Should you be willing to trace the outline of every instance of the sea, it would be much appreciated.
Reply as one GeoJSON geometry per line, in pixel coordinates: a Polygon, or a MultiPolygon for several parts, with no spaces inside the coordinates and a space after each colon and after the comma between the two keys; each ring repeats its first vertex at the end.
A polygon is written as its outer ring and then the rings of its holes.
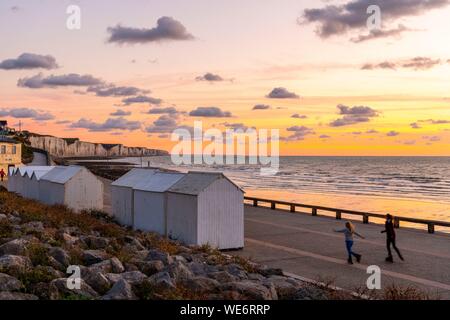
{"type": "Polygon", "coordinates": [[[221,171],[243,188],[247,195],[294,202],[377,213],[390,213],[395,215],[445,221],[450,221],[450,157],[328,157],[306,156],[285,156],[279,158],[279,170],[275,175],[269,176],[261,175],[260,165],[247,164],[221,165],[174,165],[170,156],[161,156],[157,157],[129,158],[116,160],[129,162],[138,167],[158,167],[183,171],[193,170],[214,171],[221,171]]]}

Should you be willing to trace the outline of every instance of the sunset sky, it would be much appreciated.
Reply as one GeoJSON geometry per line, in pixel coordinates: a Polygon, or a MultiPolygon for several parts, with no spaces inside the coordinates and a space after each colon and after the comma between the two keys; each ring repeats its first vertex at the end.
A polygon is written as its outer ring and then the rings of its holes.
{"type": "Polygon", "coordinates": [[[76,137],[88,141],[171,149],[170,133],[178,127],[192,127],[195,120],[201,120],[206,128],[214,126],[222,130],[228,127],[279,129],[282,137],[280,149],[282,155],[450,155],[450,0],[314,0],[164,0],[81,0],[77,1],[47,0],[34,1],[2,0],[0,4],[0,117],[14,126],[21,120],[24,130],[64,137],[76,137]],[[366,8],[373,4],[381,6],[382,29],[371,32],[366,25],[366,8]],[[68,5],[78,5],[81,9],[81,30],[69,30],[66,26],[68,5]]]}

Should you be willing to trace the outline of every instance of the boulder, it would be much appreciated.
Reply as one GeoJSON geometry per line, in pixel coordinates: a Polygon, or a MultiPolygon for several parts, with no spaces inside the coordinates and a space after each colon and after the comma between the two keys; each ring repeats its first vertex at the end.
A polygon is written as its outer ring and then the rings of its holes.
{"type": "Polygon", "coordinates": [[[0,291],[16,291],[20,290],[23,286],[21,282],[17,279],[16,278],[6,274],[2,273],[0,273],[0,291]]]}
{"type": "Polygon", "coordinates": [[[146,280],[151,286],[155,288],[155,290],[171,290],[176,288],[174,282],[170,276],[168,272],[160,272],[158,273],[153,275],[146,280]]]}
{"type": "Polygon", "coordinates": [[[114,257],[110,259],[111,267],[113,273],[121,273],[125,271],[125,268],[122,263],[118,258],[114,257]]]}
{"type": "Polygon", "coordinates": [[[159,250],[149,250],[146,259],[148,261],[152,261],[157,260],[161,261],[166,265],[172,264],[173,262],[173,258],[167,253],[163,252],[159,250]]]}
{"type": "Polygon", "coordinates": [[[60,236],[64,242],[67,246],[72,246],[76,244],[76,243],[80,241],[79,237],[73,236],[68,233],[63,232],[60,236]]]}
{"type": "Polygon", "coordinates": [[[277,299],[276,292],[256,281],[244,280],[245,281],[234,282],[223,284],[221,286],[221,290],[226,291],[234,291],[252,300],[268,300],[277,299]]]}
{"type": "Polygon", "coordinates": [[[163,262],[158,260],[153,260],[155,261],[146,261],[138,262],[137,268],[138,266],[139,270],[148,276],[150,276],[159,272],[163,270],[164,268],[164,264],[163,262]]]}
{"type": "Polygon", "coordinates": [[[68,253],[63,249],[59,247],[53,247],[49,249],[49,255],[55,259],[58,262],[65,267],[68,267],[70,264],[70,257],[68,253]]]}
{"type": "Polygon", "coordinates": [[[82,242],[88,247],[92,249],[104,249],[108,246],[110,242],[109,239],[103,237],[91,236],[82,236],[81,238],[80,236],[81,243],[82,242]]]}
{"type": "Polygon", "coordinates": [[[137,285],[143,282],[147,277],[146,275],[139,271],[132,271],[130,272],[126,272],[119,274],[111,273],[107,273],[105,276],[112,285],[113,285],[120,280],[123,279],[125,280],[132,285],[137,285]]]}
{"type": "Polygon", "coordinates": [[[289,300],[294,299],[296,293],[302,286],[300,283],[292,279],[286,277],[278,276],[271,276],[271,277],[264,280],[264,283],[272,283],[274,286],[276,290],[279,299],[285,300],[289,300]]]}
{"type": "Polygon", "coordinates": [[[101,294],[103,294],[108,291],[111,287],[111,283],[110,282],[106,276],[99,272],[92,271],[88,271],[83,278],[88,285],[92,287],[95,291],[101,294]]]}
{"type": "Polygon", "coordinates": [[[41,232],[45,231],[45,228],[42,222],[38,221],[31,221],[33,222],[29,222],[22,225],[23,228],[27,231],[41,232]]]}
{"type": "Polygon", "coordinates": [[[242,266],[233,263],[225,266],[226,271],[232,275],[240,279],[247,279],[248,276],[247,273],[242,266]]]}
{"type": "Polygon", "coordinates": [[[134,293],[133,292],[131,285],[125,280],[124,279],[120,279],[120,280],[116,282],[112,288],[100,299],[105,300],[133,300],[137,299],[134,293]]]}
{"type": "Polygon", "coordinates": [[[32,265],[30,260],[28,257],[16,255],[4,255],[0,257],[0,269],[8,271],[23,271],[29,269],[32,265]]]}
{"type": "Polygon", "coordinates": [[[80,279],[80,289],[69,289],[67,285],[67,278],[58,278],[60,279],[55,279],[50,282],[49,291],[49,296],[51,300],[57,300],[64,299],[70,296],[80,296],[84,298],[90,299],[94,299],[98,297],[97,292],[92,288],[82,279],[80,279]]]}
{"type": "Polygon", "coordinates": [[[85,265],[90,265],[98,263],[109,258],[108,254],[105,251],[101,250],[85,250],[83,253],[83,261],[87,264],[85,265]]]}
{"type": "Polygon", "coordinates": [[[29,242],[23,239],[15,239],[13,240],[8,242],[1,245],[0,248],[0,256],[9,254],[10,255],[25,255],[26,251],[26,247],[28,243],[29,242]]]}
{"type": "Polygon", "coordinates": [[[220,288],[220,283],[217,281],[213,279],[204,277],[195,277],[186,280],[182,282],[185,287],[190,290],[200,292],[207,292],[209,293],[218,291],[219,286],[220,288]]]}
{"type": "Polygon", "coordinates": [[[219,271],[217,267],[212,265],[207,264],[203,262],[191,262],[187,264],[187,265],[192,272],[197,276],[205,276],[209,273],[211,273],[219,271]]]}
{"type": "Polygon", "coordinates": [[[100,272],[104,274],[109,273],[121,273],[125,271],[125,268],[118,258],[114,257],[113,258],[96,263],[89,266],[89,269],[93,271],[100,272]]]}
{"type": "Polygon", "coordinates": [[[175,280],[175,282],[182,281],[192,278],[194,275],[190,269],[184,264],[180,262],[176,262],[166,267],[166,271],[170,274],[171,278],[175,280]]]}
{"type": "Polygon", "coordinates": [[[221,283],[233,282],[237,280],[237,278],[225,271],[220,271],[216,272],[210,273],[207,275],[211,278],[216,280],[221,283]]]}
{"type": "Polygon", "coordinates": [[[293,295],[291,299],[294,300],[327,300],[329,299],[325,291],[325,290],[322,289],[318,287],[309,286],[305,286],[297,290],[293,295]]]}
{"type": "Polygon", "coordinates": [[[8,217],[4,214],[0,214],[0,221],[8,219],[6,218],[8,217]]]}
{"type": "Polygon", "coordinates": [[[40,299],[36,296],[31,294],[20,293],[18,292],[14,292],[2,291],[4,292],[0,292],[0,300],[11,300],[15,301],[20,300],[36,300],[40,299]]]}
{"type": "Polygon", "coordinates": [[[130,236],[125,236],[124,239],[125,242],[128,246],[133,248],[133,251],[136,251],[145,250],[145,246],[143,246],[139,240],[134,237],[130,236]]]}

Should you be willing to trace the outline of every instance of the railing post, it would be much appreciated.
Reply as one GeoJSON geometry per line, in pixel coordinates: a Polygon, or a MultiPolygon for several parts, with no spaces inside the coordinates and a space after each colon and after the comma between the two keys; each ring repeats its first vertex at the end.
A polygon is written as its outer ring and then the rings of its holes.
{"type": "Polygon", "coordinates": [[[394,228],[400,228],[400,219],[398,217],[394,217],[394,228]]]}
{"type": "Polygon", "coordinates": [[[294,214],[295,210],[295,205],[291,204],[290,207],[290,212],[293,212],[294,214]]]}
{"type": "Polygon", "coordinates": [[[271,202],[271,209],[274,210],[276,209],[276,203],[275,202],[271,202]]]}
{"type": "Polygon", "coordinates": [[[368,224],[369,222],[369,217],[366,213],[364,216],[363,214],[363,222],[364,224],[368,224]]]}
{"type": "Polygon", "coordinates": [[[435,225],[433,223],[429,223],[428,226],[428,233],[433,234],[435,231],[435,225]]]}
{"type": "Polygon", "coordinates": [[[336,218],[337,220],[341,220],[342,216],[342,215],[341,211],[336,211],[336,218]]]}
{"type": "Polygon", "coordinates": [[[258,200],[253,200],[253,205],[254,207],[258,207],[258,200]]]}
{"type": "Polygon", "coordinates": [[[312,216],[317,216],[317,208],[312,208],[312,216]]]}

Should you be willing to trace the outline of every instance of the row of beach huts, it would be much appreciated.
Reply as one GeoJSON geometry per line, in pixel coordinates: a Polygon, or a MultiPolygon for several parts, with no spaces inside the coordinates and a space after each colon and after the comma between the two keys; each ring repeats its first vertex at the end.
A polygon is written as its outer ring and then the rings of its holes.
{"type": "MultiPolygon", "coordinates": [[[[221,173],[209,172],[192,172],[184,173],[178,172],[135,168],[111,184],[111,214],[120,224],[131,227],[136,230],[155,232],[183,242],[189,245],[200,245],[207,244],[220,249],[236,249],[244,247],[244,194],[242,189],[221,173]]],[[[65,205],[77,212],[85,210],[104,210],[104,184],[86,168],[79,166],[26,166],[9,169],[8,190],[24,197],[36,200],[49,205],[65,205]]]]}

